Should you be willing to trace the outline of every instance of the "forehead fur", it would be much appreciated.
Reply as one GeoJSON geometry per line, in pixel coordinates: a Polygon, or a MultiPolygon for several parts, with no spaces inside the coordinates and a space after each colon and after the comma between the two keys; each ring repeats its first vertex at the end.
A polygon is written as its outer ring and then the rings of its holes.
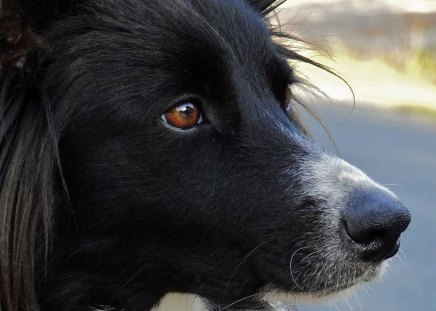
{"type": "Polygon", "coordinates": [[[270,32],[261,14],[245,1],[239,0],[220,1],[216,0],[151,0],[147,1],[127,0],[123,1],[103,0],[83,7],[76,13],[53,24],[46,32],[47,43],[55,62],[48,72],[49,84],[54,84],[53,89],[60,90],[59,94],[74,93],[76,103],[90,101],[82,96],[105,96],[109,99],[120,98],[120,94],[125,94],[120,102],[143,97],[145,92],[150,99],[153,95],[153,85],[160,85],[156,90],[163,92],[162,85],[168,86],[168,91],[187,90],[195,76],[214,78],[214,81],[200,81],[212,85],[228,81],[234,76],[234,71],[242,70],[249,73],[257,70],[263,75],[268,75],[264,72],[276,67],[275,45],[271,41],[270,32]],[[168,80],[169,76],[176,78],[178,85],[168,80]],[[187,85],[180,85],[180,81],[186,81],[187,85]],[[60,81],[59,77],[64,77],[65,81],[60,81]]]}
{"type": "MultiPolygon", "coordinates": [[[[86,41],[86,47],[90,48],[89,44],[116,49],[124,48],[136,53],[158,52],[155,56],[171,62],[171,57],[177,56],[187,48],[195,49],[209,46],[211,50],[227,53],[241,60],[246,59],[248,54],[252,57],[262,57],[266,46],[270,44],[270,33],[259,13],[243,0],[230,0],[226,1],[210,0],[192,1],[180,0],[119,1],[103,0],[85,6],[75,14],[54,24],[48,34],[49,41],[61,40],[63,47],[80,47],[80,43],[86,41]]],[[[149,62],[155,65],[160,59],[149,57],[149,62]]]]}

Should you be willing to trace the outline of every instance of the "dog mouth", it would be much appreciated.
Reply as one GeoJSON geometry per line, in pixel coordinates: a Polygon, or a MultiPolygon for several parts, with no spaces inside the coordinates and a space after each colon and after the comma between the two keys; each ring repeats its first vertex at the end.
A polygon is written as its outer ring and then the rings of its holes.
{"type": "Polygon", "coordinates": [[[375,280],[381,275],[386,263],[382,262],[377,263],[371,262],[365,262],[357,258],[351,253],[342,253],[338,250],[339,255],[335,258],[331,259],[334,255],[329,253],[327,249],[325,257],[321,257],[315,258],[311,261],[303,259],[299,262],[300,267],[294,270],[290,269],[287,283],[291,283],[290,287],[284,287],[290,289],[291,292],[297,295],[302,294],[308,294],[319,297],[328,296],[347,289],[354,286],[375,280]]]}
{"type": "MultiPolygon", "coordinates": [[[[305,242],[294,246],[293,251],[287,250],[287,255],[282,253],[280,262],[276,261],[274,267],[266,265],[270,258],[264,261],[264,265],[257,264],[256,275],[265,285],[252,297],[251,301],[256,301],[259,305],[267,303],[274,310],[295,310],[295,307],[286,309],[286,306],[292,306],[304,304],[314,304],[325,303],[334,299],[351,295],[363,284],[376,280],[382,275],[386,268],[386,261],[374,262],[366,262],[362,259],[358,250],[350,249],[349,242],[341,238],[333,228],[330,232],[322,237],[314,235],[309,237],[305,236],[305,242]],[[265,270],[269,270],[269,274],[265,274],[265,270]]],[[[272,253],[273,245],[254,257],[260,258],[267,256],[279,257],[278,253],[272,253]]]]}
{"type": "MultiPolygon", "coordinates": [[[[345,226],[341,223],[340,211],[331,209],[325,212],[325,207],[321,207],[312,200],[304,206],[309,206],[313,209],[324,209],[315,225],[295,244],[283,254],[283,247],[280,254],[272,252],[273,245],[259,256],[267,256],[282,257],[281,261],[276,263],[278,268],[269,267],[271,273],[261,277],[264,281],[273,280],[261,289],[262,294],[258,296],[259,303],[266,302],[272,306],[283,306],[273,310],[287,310],[284,305],[293,306],[300,304],[324,303],[339,297],[349,296],[363,284],[374,281],[382,276],[387,266],[386,260],[394,255],[398,251],[399,241],[380,251],[375,240],[367,245],[363,243],[358,243],[349,237],[345,226]],[[372,252],[376,252],[377,256],[372,256],[372,252]],[[364,256],[370,256],[370,261],[364,256]]],[[[266,266],[258,267],[262,271],[266,266]]]]}
{"type": "MultiPolygon", "coordinates": [[[[279,286],[274,284],[270,284],[260,289],[257,293],[249,295],[224,305],[223,310],[248,310],[283,311],[296,311],[298,305],[309,305],[325,303],[343,297],[351,296],[363,283],[373,281],[381,275],[385,269],[385,264],[374,265],[360,275],[353,278],[346,276],[336,275],[334,280],[329,284],[324,284],[318,288],[295,290],[284,289],[285,287],[279,286]],[[347,280],[341,283],[340,280],[347,280]]],[[[354,274],[355,272],[350,271],[349,274],[354,274]]],[[[216,311],[221,309],[212,309],[216,311]]]]}
{"type": "Polygon", "coordinates": [[[364,270],[352,269],[343,275],[340,274],[330,275],[330,281],[325,282],[320,286],[316,287],[312,286],[309,288],[301,288],[298,290],[285,290],[275,285],[269,285],[265,287],[259,301],[268,303],[274,310],[295,310],[295,305],[306,304],[319,304],[335,300],[337,298],[350,296],[360,288],[364,284],[375,280],[383,274],[387,266],[386,262],[378,264],[374,264],[364,270]]]}

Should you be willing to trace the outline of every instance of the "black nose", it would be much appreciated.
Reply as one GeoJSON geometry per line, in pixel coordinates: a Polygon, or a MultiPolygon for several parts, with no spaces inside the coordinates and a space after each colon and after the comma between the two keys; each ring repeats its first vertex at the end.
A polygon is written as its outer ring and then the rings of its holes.
{"type": "Polygon", "coordinates": [[[400,235],[408,226],[411,220],[410,213],[401,202],[392,195],[382,189],[356,189],[350,195],[344,213],[344,223],[347,234],[355,243],[359,244],[359,248],[362,253],[362,258],[366,261],[378,262],[394,256],[398,251],[400,243],[399,241],[400,235]]]}

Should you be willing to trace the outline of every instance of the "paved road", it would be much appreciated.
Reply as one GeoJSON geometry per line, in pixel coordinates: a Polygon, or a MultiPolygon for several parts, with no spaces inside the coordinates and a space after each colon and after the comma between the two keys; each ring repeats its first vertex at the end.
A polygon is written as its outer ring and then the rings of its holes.
{"type": "MultiPolygon", "coordinates": [[[[300,306],[298,311],[344,310],[387,311],[436,311],[436,120],[418,120],[391,112],[365,109],[357,107],[351,115],[352,106],[327,104],[316,108],[326,123],[337,145],[342,157],[360,168],[377,181],[390,187],[408,207],[412,214],[412,222],[407,233],[403,236],[401,249],[404,254],[399,254],[391,260],[390,269],[382,281],[373,283],[358,292],[357,296],[349,298],[349,303],[345,302],[314,307],[300,306]]],[[[309,125],[318,141],[322,142],[324,146],[329,146],[326,136],[315,122],[311,121],[309,125]]]]}

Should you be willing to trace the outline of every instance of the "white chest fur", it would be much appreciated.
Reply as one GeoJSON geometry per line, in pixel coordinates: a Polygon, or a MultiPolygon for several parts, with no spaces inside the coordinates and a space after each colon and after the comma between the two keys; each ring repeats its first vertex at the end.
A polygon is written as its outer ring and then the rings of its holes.
{"type": "Polygon", "coordinates": [[[159,305],[155,307],[152,311],[207,311],[207,308],[202,299],[197,296],[192,295],[172,294],[167,294],[161,301],[159,305]]]}

